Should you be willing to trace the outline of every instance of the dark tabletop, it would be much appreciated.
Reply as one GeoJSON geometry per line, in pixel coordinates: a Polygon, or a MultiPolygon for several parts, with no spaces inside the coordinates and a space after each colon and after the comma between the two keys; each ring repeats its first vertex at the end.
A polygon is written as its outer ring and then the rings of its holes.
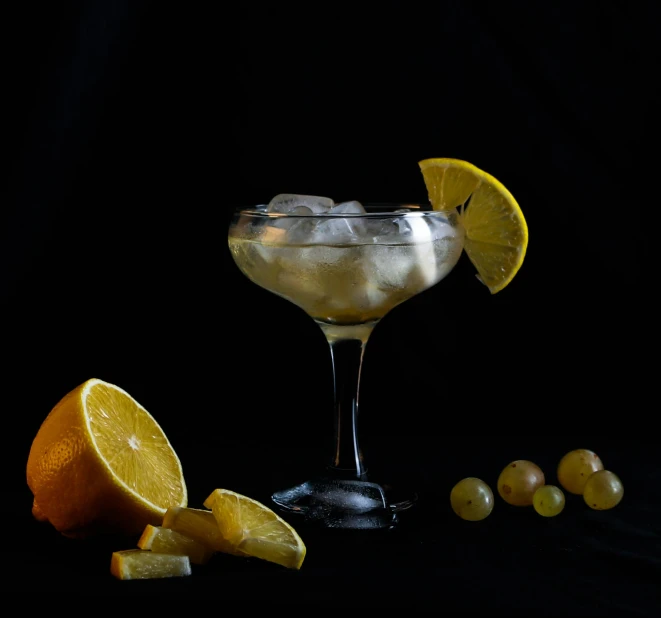
{"type": "MultiPolygon", "coordinates": [[[[595,436],[565,436],[541,441],[537,436],[483,436],[465,435],[380,437],[369,440],[369,453],[375,460],[403,458],[398,470],[420,493],[416,507],[401,514],[397,529],[381,531],[348,531],[320,529],[288,517],[306,543],[307,555],[299,572],[263,561],[218,554],[207,565],[194,565],[191,577],[164,580],[118,581],[110,573],[111,552],[135,547],[137,538],[108,536],[81,541],[64,538],[49,525],[31,520],[29,490],[16,490],[10,508],[13,534],[2,550],[11,558],[17,581],[27,576],[51,599],[75,590],[75,595],[103,597],[110,603],[128,596],[152,599],[157,603],[174,599],[202,607],[221,599],[232,607],[289,608],[294,612],[303,608],[399,610],[422,609],[469,615],[612,616],[653,616],[659,609],[660,542],[659,499],[655,489],[661,480],[659,467],[635,442],[595,436]],[[565,510],[554,519],[541,518],[531,507],[510,507],[497,496],[493,513],[483,522],[464,522],[450,508],[449,493],[453,483],[467,475],[481,476],[494,488],[500,466],[513,458],[530,457],[548,471],[547,482],[557,483],[553,466],[560,452],[588,442],[622,478],[626,489],[623,502],[611,511],[592,511],[579,496],[568,495],[565,510]]],[[[314,470],[315,454],[296,439],[269,446],[247,440],[216,442],[216,450],[198,452],[184,448],[180,453],[189,484],[190,506],[201,508],[203,499],[216,487],[229,488],[269,504],[269,492],[297,477],[297,470],[314,470]]],[[[210,439],[197,446],[210,447],[210,439]]]]}

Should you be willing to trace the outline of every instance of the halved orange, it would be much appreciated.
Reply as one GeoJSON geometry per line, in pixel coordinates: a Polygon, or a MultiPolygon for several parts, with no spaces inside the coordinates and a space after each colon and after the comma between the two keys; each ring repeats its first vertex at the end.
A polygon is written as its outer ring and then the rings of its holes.
{"type": "Polygon", "coordinates": [[[33,514],[36,518],[48,521],[59,531],[68,536],[82,537],[101,532],[140,534],[148,524],[160,525],[168,507],[187,505],[187,490],[179,458],[159,424],[135,399],[118,386],[96,379],[90,379],[74,389],[57,404],[43,422],[32,443],[27,464],[27,482],[34,496],[33,514]]]}

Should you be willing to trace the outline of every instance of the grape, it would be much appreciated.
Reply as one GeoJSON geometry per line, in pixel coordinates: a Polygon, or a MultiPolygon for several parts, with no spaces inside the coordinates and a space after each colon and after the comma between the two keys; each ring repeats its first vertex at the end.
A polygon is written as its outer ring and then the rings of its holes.
{"type": "Polygon", "coordinates": [[[624,491],[623,485],[619,477],[611,471],[605,470],[599,470],[591,475],[586,482],[583,495],[586,503],[589,507],[595,510],[605,510],[612,509],[620,503],[623,497],[624,491]]]}
{"type": "Polygon", "coordinates": [[[585,449],[578,449],[565,454],[558,466],[557,475],[559,483],[564,489],[573,494],[582,495],[586,482],[591,474],[604,468],[602,461],[593,451],[585,449]]]}
{"type": "Polygon", "coordinates": [[[545,477],[541,469],[537,465],[530,461],[524,460],[517,460],[509,464],[501,473],[498,480],[498,491],[500,495],[508,504],[516,506],[529,506],[533,504],[533,495],[537,489],[545,484],[545,477]]]}
{"type": "Polygon", "coordinates": [[[458,482],[451,491],[450,499],[452,508],[459,517],[467,521],[479,521],[484,519],[489,516],[493,509],[494,503],[494,498],[493,493],[489,486],[479,478],[469,477],[458,482]]]}
{"type": "Polygon", "coordinates": [[[554,517],[558,515],[563,511],[565,504],[565,496],[561,489],[552,485],[545,485],[538,488],[533,495],[533,505],[536,512],[543,517],[554,517]]]}

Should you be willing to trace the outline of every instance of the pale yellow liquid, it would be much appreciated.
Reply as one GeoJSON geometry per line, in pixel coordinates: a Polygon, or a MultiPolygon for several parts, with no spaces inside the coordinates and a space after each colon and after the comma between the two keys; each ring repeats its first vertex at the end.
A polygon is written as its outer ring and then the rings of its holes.
{"type": "Polygon", "coordinates": [[[251,240],[230,235],[229,246],[234,259],[241,271],[253,282],[299,306],[313,318],[331,324],[362,324],[380,319],[400,303],[432,286],[446,276],[459,259],[463,246],[463,235],[414,244],[297,245],[273,243],[251,240]]]}

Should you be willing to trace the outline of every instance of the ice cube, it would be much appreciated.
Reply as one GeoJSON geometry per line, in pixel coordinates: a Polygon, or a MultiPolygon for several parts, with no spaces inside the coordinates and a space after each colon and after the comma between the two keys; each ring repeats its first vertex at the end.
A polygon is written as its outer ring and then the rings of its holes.
{"type": "Polygon", "coordinates": [[[340,245],[349,244],[357,237],[353,228],[345,218],[331,218],[330,219],[318,220],[311,232],[309,240],[315,244],[324,245],[340,245]]]}
{"type": "Polygon", "coordinates": [[[375,245],[366,252],[363,264],[366,279],[373,281],[378,289],[402,289],[406,288],[411,274],[416,266],[414,258],[410,256],[406,249],[398,245],[385,246],[375,245]]]}
{"type": "Polygon", "coordinates": [[[309,208],[305,206],[297,206],[287,213],[271,213],[276,216],[269,217],[269,222],[270,226],[284,230],[289,230],[302,222],[299,217],[311,216],[314,212],[309,208]]]}
{"type": "Polygon", "coordinates": [[[362,220],[364,227],[364,234],[373,244],[387,244],[388,242],[392,242],[391,234],[399,233],[399,229],[392,219],[375,217],[377,218],[366,218],[362,220]]]}
{"type": "MultiPolygon", "coordinates": [[[[314,242],[317,244],[323,244],[327,245],[336,244],[350,244],[355,241],[363,234],[364,228],[364,221],[359,217],[329,217],[318,220],[314,230],[314,242]]],[[[365,214],[365,210],[361,203],[357,201],[348,201],[333,206],[328,212],[329,215],[336,215],[341,214],[356,215],[365,214]]]]}
{"type": "Polygon", "coordinates": [[[380,246],[374,247],[365,265],[373,274],[380,287],[403,289],[412,286],[429,287],[438,281],[438,274],[433,242],[434,236],[424,214],[411,213],[393,221],[394,225],[384,225],[378,239],[380,246]]]}
{"type": "Polygon", "coordinates": [[[332,207],[329,211],[330,213],[349,214],[365,214],[366,211],[360,202],[354,200],[340,203],[332,207]]]}
{"type": "Polygon", "coordinates": [[[295,209],[302,206],[309,208],[314,214],[318,214],[329,211],[335,204],[331,198],[316,196],[292,194],[279,194],[272,199],[268,206],[268,212],[279,213],[290,213],[295,209]]]}
{"type": "Polygon", "coordinates": [[[288,226],[286,239],[288,244],[297,245],[305,245],[312,244],[314,237],[316,228],[318,224],[318,220],[314,218],[309,219],[304,217],[302,217],[290,222],[292,223],[288,226]]]}
{"type": "Polygon", "coordinates": [[[275,228],[282,231],[283,235],[278,237],[281,242],[286,242],[296,244],[304,244],[315,224],[314,221],[305,218],[313,215],[312,209],[306,206],[296,206],[285,215],[284,213],[272,213],[277,216],[270,217],[270,228],[275,228]]]}
{"type": "Polygon", "coordinates": [[[436,259],[433,242],[434,238],[426,216],[417,217],[409,215],[404,218],[406,222],[410,227],[412,240],[414,244],[414,255],[415,265],[421,278],[426,286],[431,286],[437,282],[437,270],[436,259]]]}

